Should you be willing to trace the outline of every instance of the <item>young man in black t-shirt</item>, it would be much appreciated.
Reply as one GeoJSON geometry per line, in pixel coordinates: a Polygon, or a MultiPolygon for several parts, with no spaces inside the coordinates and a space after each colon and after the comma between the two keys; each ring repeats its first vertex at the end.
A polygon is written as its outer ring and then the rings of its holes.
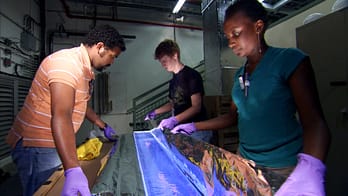
{"type": "MultiPolygon", "coordinates": [[[[146,115],[145,120],[154,119],[156,115],[168,112],[172,112],[172,116],[161,121],[158,127],[165,129],[172,129],[177,125],[183,123],[187,123],[201,121],[207,119],[206,112],[203,102],[204,90],[202,77],[199,72],[181,63],[180,58],[180,49],[177,43],[172,40],[166,39],[157,46],[155,52],[155,57],[168,72],[172,72],[173,76],[170,82],[169,89],[169,102],[166,104],[154,110],[146,115]]],[[[202,132],[197,132],[191,135],[193,137],[207,142],[211,142],[212,135],[211,131],[200,131],[202,132]]]]}

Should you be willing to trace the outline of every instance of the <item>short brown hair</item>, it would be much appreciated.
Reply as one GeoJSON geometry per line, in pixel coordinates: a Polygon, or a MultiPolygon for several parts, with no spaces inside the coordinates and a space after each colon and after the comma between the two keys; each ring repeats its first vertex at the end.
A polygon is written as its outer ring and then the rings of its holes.
{"type": "Polygon", "coordinates": [[[167,55],[171,57],[174,56],[175,53],[177,53],[178,57],[179,60],[180,58],[180,49],[178,45],[175,41],[168,39],[166,39],[163,41],[156,47],[155,52],[155,58],[156,60],[161,58],[165,55],[167,55]]]}

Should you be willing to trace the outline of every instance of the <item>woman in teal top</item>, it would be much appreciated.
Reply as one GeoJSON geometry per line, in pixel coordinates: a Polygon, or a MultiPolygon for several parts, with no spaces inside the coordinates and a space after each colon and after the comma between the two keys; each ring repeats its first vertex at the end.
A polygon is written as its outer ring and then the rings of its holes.
{"type": "Polygon", "coordinates": [[[224,128],[234,124],[238,124],[239,134],[239,155],[255,162],[255,168],[263,174],[277,196],[292,195],[308,195],[325,196],[324,183],[325,168],[324,161],[327,155],[330,141],[330,133],[322,111],[318,97],[314,74],[309,57],[300,50],[292,48],[279,48],[268,46],[264,38],[264,34],[267,28],[267,13],[264,7],[256,0],[236,0],[226,9],[224,24],[224,32],[228,41],[228,45],[236,55],[246,58],[246,62],[236,74],[232,91],[232,99],[230,113],[210,120],[179,125],[170,131],[174,133],[183,133],[190,134],[196,131],[211,130],[224,128]]]}
{"type": "Polygon", "coordinates": [[[306,57],[302,52],[296,49],[287,49],[268,47],[262,58],[255,67],[251,74],[248,70],[248,64],[245,64],[236,74],[232,94],[233,100],[238,109],[238,127],[240,131],[239,135],[240,142],[239,149],[242,156],[255,162],[260,165],[275,168],[286,167],[295,165],[297,161],[296,156],[302,149],[302,128],[295,115],[296,111],[296,104],[290,87],[287,81],[291,75],[298,66],[306,57]],[[243,82],[238,82],[241,78],[243,81],[248,73],[249,86],[243,88],[243,82]]]}

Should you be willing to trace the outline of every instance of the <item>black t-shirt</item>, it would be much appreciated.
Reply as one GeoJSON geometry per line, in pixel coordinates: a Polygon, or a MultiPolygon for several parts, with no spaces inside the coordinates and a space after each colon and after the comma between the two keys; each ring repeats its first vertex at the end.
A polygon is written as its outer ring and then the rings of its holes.
{"type": "MultiPolygon", "coordinates": [[[[169,98],[173,101],[174,109],[174,115],[180,114],[187,109],[191,107],[192,103],[191,102],[191,96],[197,93],[201,93],[202,98],[203,100],[204,92],[203,81],[200,73],[193,69],[187,66],[183,66],[185,67],[178,73],[174,74],[169,84],[169,98]]],[[[206,111],[202,101],[201,111],[197,114],[191,118],[181,123],[186,123],[195,122],[199,121],[206,120],[206,111]]]]}

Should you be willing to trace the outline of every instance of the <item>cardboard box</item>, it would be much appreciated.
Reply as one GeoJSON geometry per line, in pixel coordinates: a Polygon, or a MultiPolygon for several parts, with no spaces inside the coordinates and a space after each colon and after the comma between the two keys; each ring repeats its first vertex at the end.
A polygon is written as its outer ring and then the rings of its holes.
{"type": "MultiPolygon", "coordinates": [[[[113,144],[115,144],[111,142],[104,142],[99,156],[95,159],[87,161],[80,161],[81,168],[82,168],[88,180],[90,189],[92,188],[98,176],[98,173],[102,166],[105,165],[109,157],[109,153],[113,144]]],[[[61,192],[63,188],[65,179],[63,167],[61,167],[56,171],[55,171],[47,181],[35,192],[34,196],[55,195],[61,195],[61,192]]]]}

